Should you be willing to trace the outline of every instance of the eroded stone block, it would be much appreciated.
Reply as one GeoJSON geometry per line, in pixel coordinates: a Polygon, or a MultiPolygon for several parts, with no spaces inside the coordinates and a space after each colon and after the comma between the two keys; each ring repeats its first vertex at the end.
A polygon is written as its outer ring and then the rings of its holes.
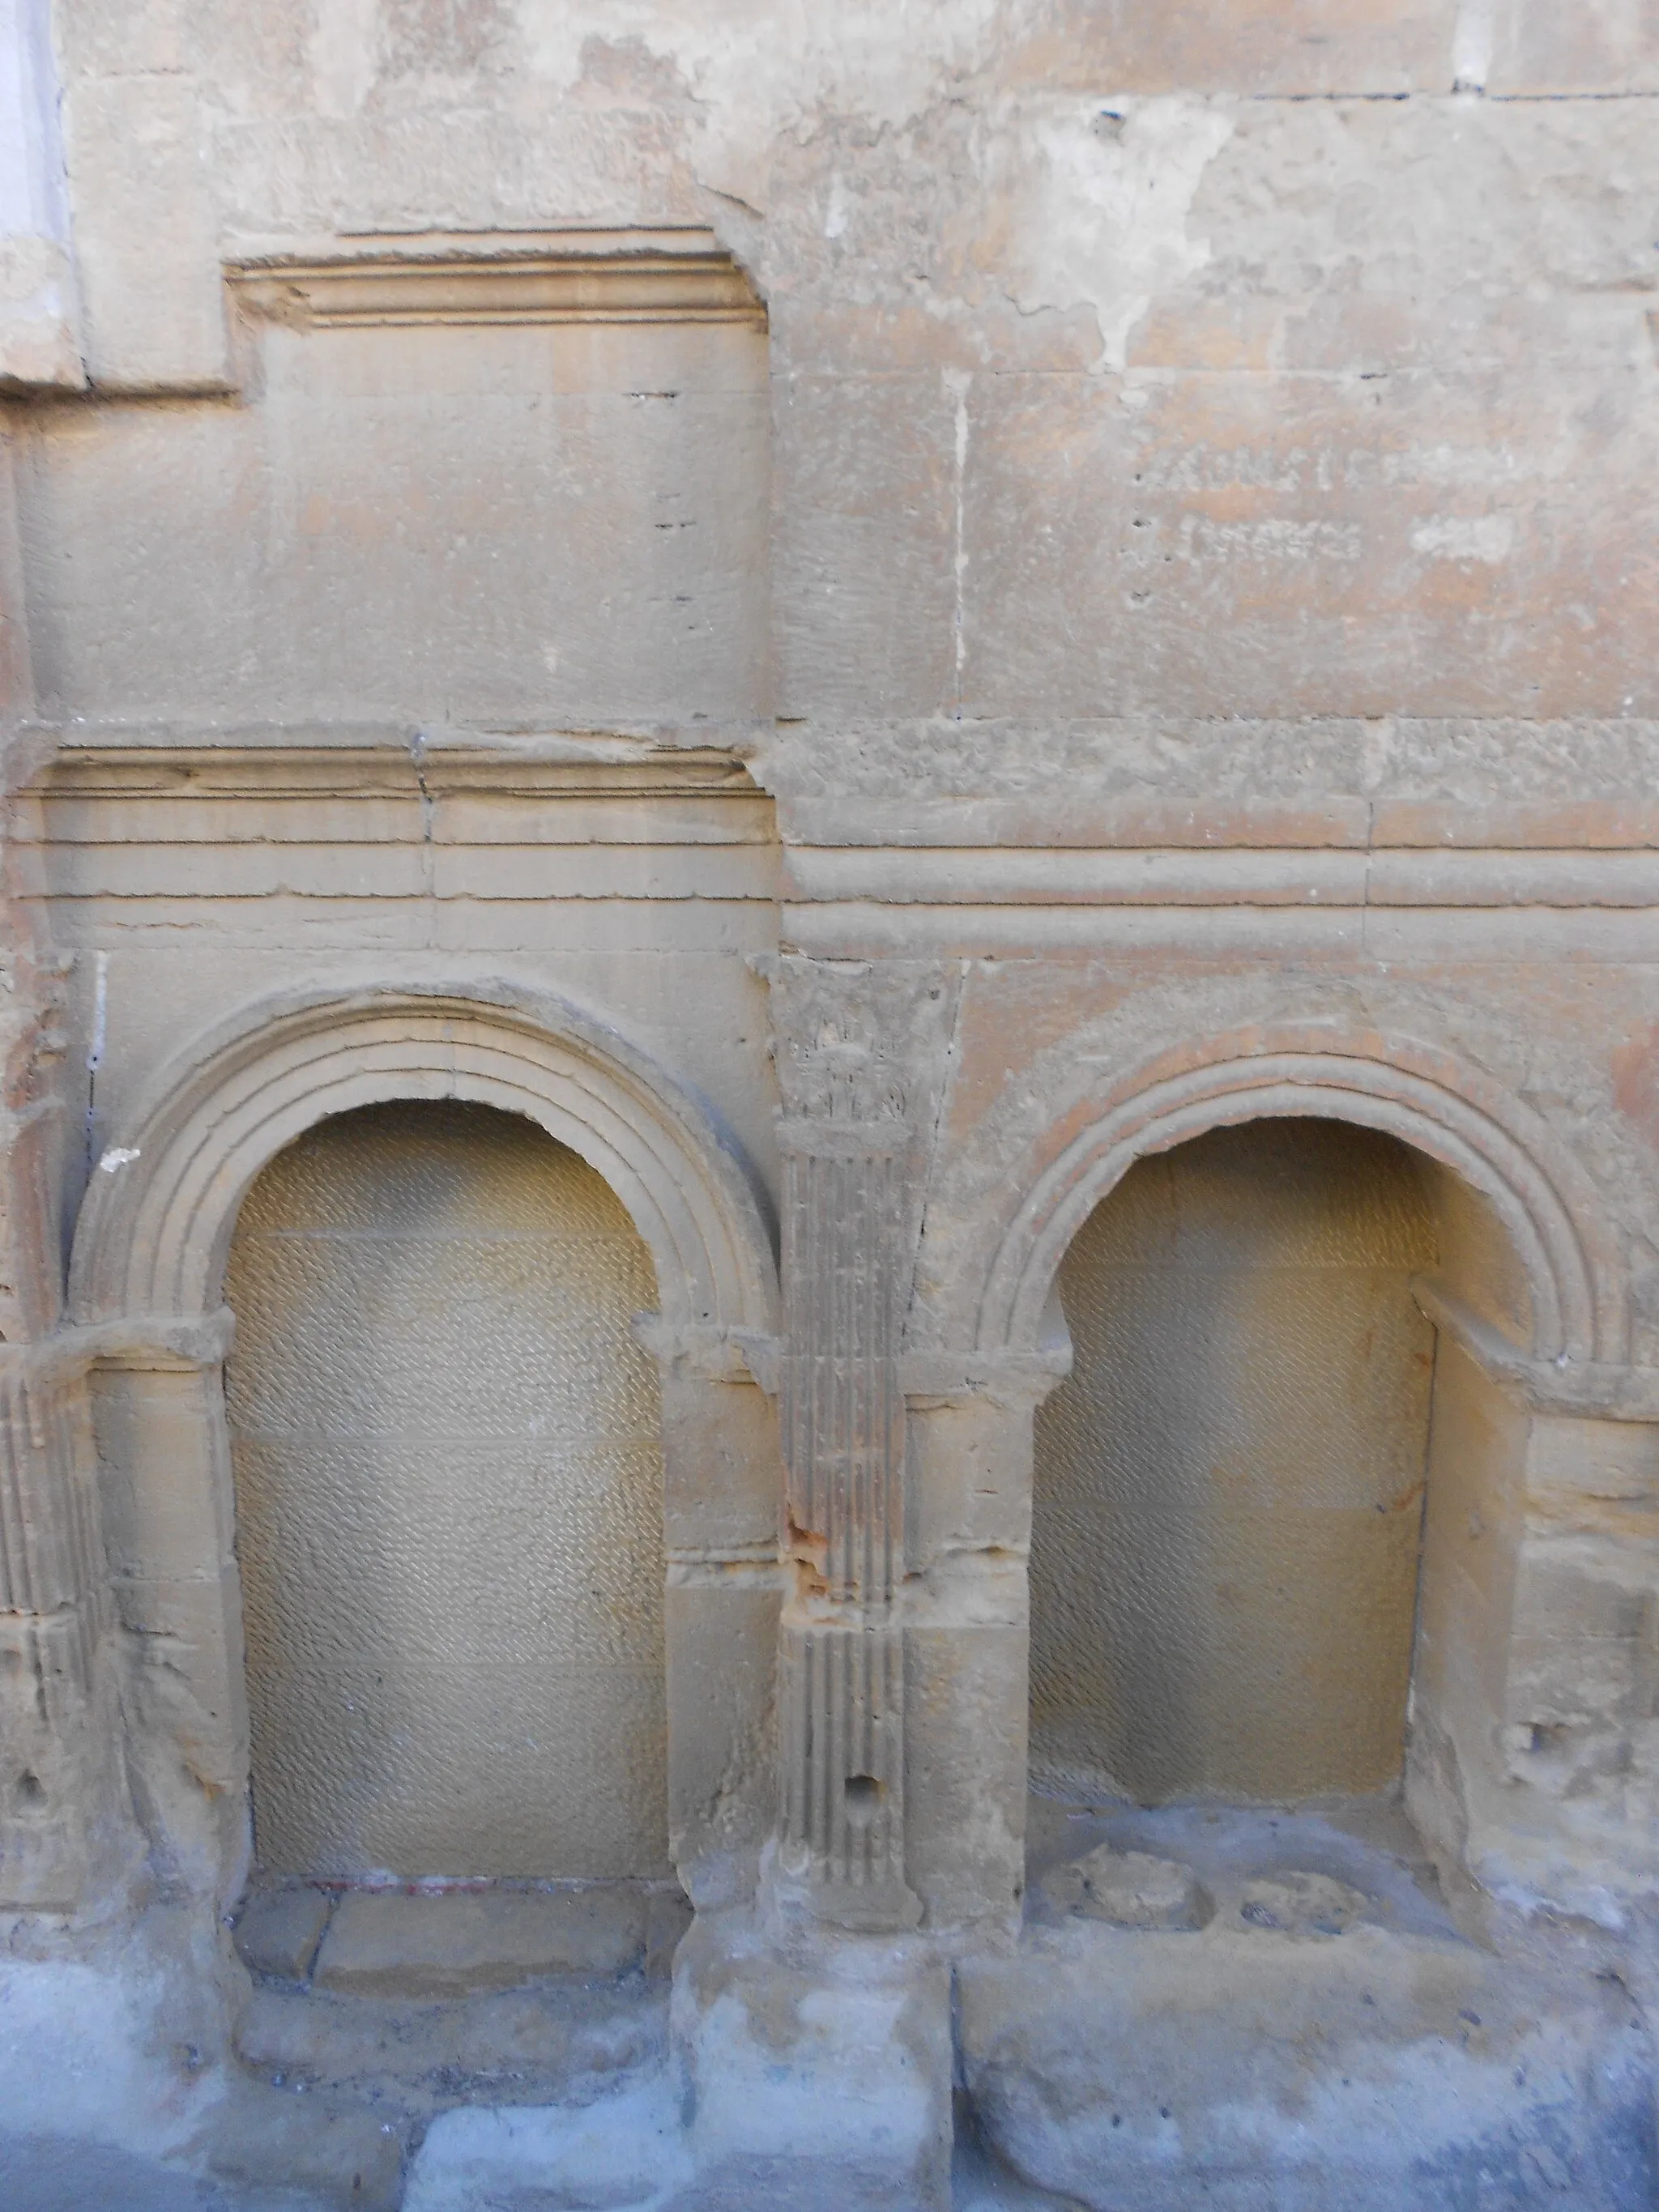
{"type": "Polygon", "coordinates": [[[1238,1917],[1246,1926],[1289,1934],[1331,1936],[1339,1936],[1364,1915],[1369,1901],[1362,1893],[1332,1877],[1306,1871],[1294,1871],[1250,1881],[1243,1885],[1238,1917]]]}
{"type": "Polygon", "coordinates": [[[314,1888],[297,1887],[256,1893],[246,1902],[236,1923],[235,1940],[239,1954],[252,1972],[292,1981],[303,1981],[309,1976],[333,1903],[328,1893],[314,1888]]]}
{"type": "Polygon", "coordinates": [[[813,2212],[828,2204],[857,2205],[862,2212],[942,2212],[950,2199],[951,2045],[949,1963],[916,1939],[845,1936],[783,1953],[750,1915],[732,1913],[700,1917],[677,1959],[671,2017],[673,2042],[690,2099],[690,2147],[708,2203],[813,2212]]]}
{"type": "Polygon", "coordinates": [[[1045,1898],[1060,1911],[1134,1929],[1196,1929],[1205,1925],[1214,1913],[1213,1900],[1189,1866],[1144,1853],[1118,1851],[1104,1844],[1080,1859],[1056,1869],[1044,1879],[1045,1898]]]}

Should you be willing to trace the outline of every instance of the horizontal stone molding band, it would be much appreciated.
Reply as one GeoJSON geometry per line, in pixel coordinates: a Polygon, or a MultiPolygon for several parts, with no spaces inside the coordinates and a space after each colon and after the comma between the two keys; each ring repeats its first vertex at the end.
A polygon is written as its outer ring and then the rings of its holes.
{"type": "Polygon", "coordinates": [[[1112,957],[1246,957],[1260,961],[1358,958],[1390,964],[1566,963],[1615,968],[1659,962],[1659,908],[1581,905],[1342,905],[1332,902],[1194,904],[1139,902],[934,904],[834,901],[784,903],[779,925],[785,946],[795,956],[825,960],[1044,958],[1079,952],[1112,957]]]}
{"type": "Polygon", "coordinates": [[[767,309],[744,274],[707,229],[665,228],[388,237],[335,241],[312,253],[276,250],[228,261],[225,277],[244,313],[298,330],[416,325],[672,322],[742,323],[764,329],[767,309]]]}
{"type": "Polygon", "coordinates": [[[1520,1351],[1503,1334],[1432,1279],[1418,1276],[1411,1284],[1413,1298],[1428,1320],[1451,1336],[1493,1380],[1514,1391],[1531,1410],[1544,1414],[1659,1424],[1659,1370],[1625,1364],[1534,1359],[1520,1351]]]}
{"type": "Polygon", "coordinates": [[[912,1135],[907,1124],[896,1118],[842,1121],[828,1117],[785,1115],[779,1115],[775,1125],[781,1153],[791,1158],[852,1161],[898,1158],[903,1152],[912,1135]]]}
{"type": "Polygon", "coordinates": [[[1039,1404],[1072,1371],[1072,1348],[1062,1326],[1053,1339],[1030,1352],[977,1352],[964,1355],[928,1352],[906,1353],[898,1363],[899,1383],[911,1403],[954,1402],[981,1396],[1006,1404],[1039,1404]]]}
{"type": "Polygon", "coordinates": [[[0,1381],[15,1373],[31,1382],[74,1378],[98,1364],[137,1370],[162,1370],[192,1371],[220,1364],[228,1355],[234,1339],[234,1318],[228,1308],[222,1307],[213,1313],[198,1316],[131,1314],[112,1321],[64,1328],[31,1346],[0,1346],[0,1381]]]}
{"type": "Polygon", "coordinates": [[[1088,849],[910,846],[896,842],[889,847],[787,847],[783,896],[791,901],[947,906],[1132,906],[1404,908],[1540,907],[1642,909],[1659,907],[1659,853],[1650,851],[1347,849],[1255,845],[1088,849]]]}
{"type": "Polygon", "coordinates": [[[877,791],[854,798],[790,794],[783,808],[787,840],[795,849],[921,848],[994,849],[1035,846],[1066,856],[1096,848],[1112,851],[1321,852],[1504,855],[1535,852],[1547,861],[1591,852],[1659,852],[1659,808],[1639,801],[1559,799],[1551,805],[1504,799],[1372,799],[1334,792],[1280,799],[1220,792],[1208,796],[1109,796],[1058,784],[1018,794],[919,797],[877,791]]]}
{"type": "Polygon", "coordinates": [[[314,1121],[362,1106],[411,1098],[465,1100],[526,1115],[590,1164],[614,1188],[653,1256],[665,1324],[774,1334],[777,1325],[776,1267],[768,1224],[746,1160],[711,1109],[612,1027],[562,1000],[501,982],[285,995],[259,1003],[190,1046],[163,1073],[120,1141],[106,1151],[83,1206],[71,1270],[71,1312],[86,1324],[131,1315],[196,1315],[216,1297],[238,1206],[261,1167],[314,1121]]]}
{"type": "Polygon", "coordinates": [[[1511,1239],[1532,1291],[1534,1359],[1622,1365],[1628,1356],[1629,1326],[1619,1247],[1589,1179],[1539,1117],[1485,1077],[1437,1051],[1404,1041],[1290,1029],[1218,1039],[1102,1085],[1097,1101],[1071,1103],[1057,1121],[1046,1164],[1005,1224],[982,1280],[974,1335],[981,1353],[1036,1346],[1057,1265],[1078,1229],[1136,1158],[1170,1148],[1218,1126],[1269,1116],[1330,1115],[1393,1134],[1451,1169],[1492,1204],[1511,1239]]]}

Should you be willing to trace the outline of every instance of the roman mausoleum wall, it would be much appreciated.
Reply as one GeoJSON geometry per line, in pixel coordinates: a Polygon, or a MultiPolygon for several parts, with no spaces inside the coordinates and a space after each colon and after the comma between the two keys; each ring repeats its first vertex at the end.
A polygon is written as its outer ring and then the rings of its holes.
{"type": "Polygon", "coordinates": [[[1014,2063],[983,2024],[1032,1937],[1042,1804],[1382,1802],[1408,1826],[1464,1942],[1501,1950],[1565,1927],[1598,1972],[1653,2002],[1659,1885],[1659,694],[1654,670],[1659,36],[1619,0],[1401,0],[1162,10],[1044,0],[754,9],[21,0],[0,18],[0,690],[6,811],[0,1124],[0,1913],[38,2048],[90,2006],[110,2078],[62,2124],[176,2148],[226,2076],[253,1988],[227,1925],[258,1884],[605,1883],[696,1913],[674,1971],[672,2033],[698,2171],[759,2189],[808,2153],[918,2203],[946,2202],[953,2083],[1027,2179],[1107,2203],[997,2100],[1014,2063]]]}

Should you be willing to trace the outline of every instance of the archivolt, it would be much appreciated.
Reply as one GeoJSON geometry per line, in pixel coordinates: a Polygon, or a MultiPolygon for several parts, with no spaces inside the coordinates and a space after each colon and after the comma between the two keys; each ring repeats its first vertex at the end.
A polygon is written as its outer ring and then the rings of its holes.
{"type": "Polygon", "coordinates": [[[975,1343],[981,1352],[1033,1348],[1054,1273],[1076,1231],[1137,1158],[1166,1150],[1213,1127],[1272,1115],[1328,1115],[1388,1132],[1446,1164],[1487,1197],[1505,1224],[1531,1283],[1535,1358],[1622,1363],[1628,1356],[1628,1323],[1618,1249],[1588,1179],[1540,1119],[1475,1071],[1419,1046],[1370,1037],[1349,1048],[1328,1030],[1284,1030],[1267,1036],[1257,1030],[1165,1056],[1112,1085],[1090,1113],[1073,1103],[1048,1138],[1046,1163],[1012,1213],[1005,1217],[978,1302],[975,1343]]]}
{"type": "Polygon", "coordinates": [[[765,1222],[744,1163],[708,1108],[611,1028],[564,1002],[505,985],[428,990],[372,989],[348,995],[295,995],[258,1006],[201,1040],[162,1075],[148,1103],[93,1177],[77,1232],[70,1285],[77,1321],[198,1314],[216,1304],[232,1230],[242,1197],[264,1164],[307,1127],[330,1115],[398,1098],[462,1099],[526,1115],[585,1159],[615,1188],[654,1257],[664,1320],[679,1327],[770,1331],[775,1328],[776,1271],[765,1222]]]}

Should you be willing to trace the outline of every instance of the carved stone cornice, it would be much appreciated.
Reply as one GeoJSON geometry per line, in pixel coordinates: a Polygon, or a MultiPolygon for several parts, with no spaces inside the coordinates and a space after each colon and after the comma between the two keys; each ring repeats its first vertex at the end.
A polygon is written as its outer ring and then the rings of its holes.
{"type": "Polygon", "coordinates": [[[442,325],[696,322],[766,325],[766,308],[743,271],[707,228],[668,227],[648,229],[575,229],[533,233],[425,234],[330,240],[315,250],[274,248],[229,260],[224,270],[234,297],[245,314],[298,330],[442,325]]]}

